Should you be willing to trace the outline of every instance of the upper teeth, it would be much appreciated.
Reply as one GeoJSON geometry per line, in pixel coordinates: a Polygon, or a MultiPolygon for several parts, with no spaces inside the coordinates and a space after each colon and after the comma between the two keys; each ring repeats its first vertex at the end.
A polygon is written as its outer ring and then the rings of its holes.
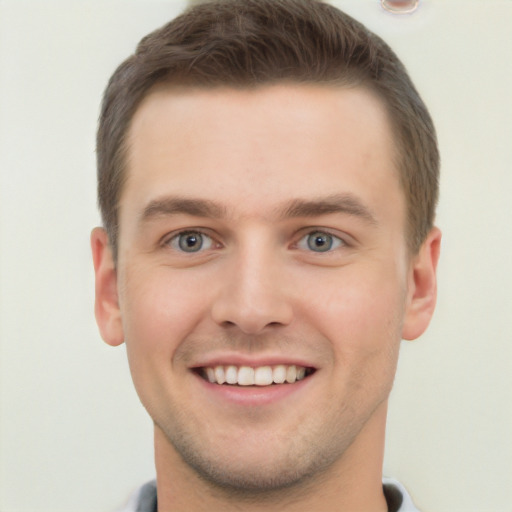
{"type": "Polygon", "coordinates": [[[247,366],[238,367],[233,365],[223,366],[208,367],[204,368],[205,373],[208,381],[212,383],[223,384],[225,383],[234,385],[247,386],[255,385],[264,386],[274,384],[293,383],[304,378],[306,373],[306,368],[301,366],[291,365],[263,366],[254,368],[247,366]]]}

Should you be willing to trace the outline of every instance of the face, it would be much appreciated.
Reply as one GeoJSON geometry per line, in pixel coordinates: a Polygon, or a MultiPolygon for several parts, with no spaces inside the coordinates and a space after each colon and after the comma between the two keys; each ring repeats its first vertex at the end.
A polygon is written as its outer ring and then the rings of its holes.
{"type": "Polygon", "coordinates": [[[243,489],[263,490],[291,485],[340,465],[351,446],[377,423],[380,427],[394,376],[401,337],[423,330],[431,314],[414,315],[419,260],[408,256],[405,234],[405,203],[394,162],[394,148],[386,114],[378,99],[362,89],[280,85],[253,90],[157,90],[149,95],[137,111],[130,132],[128,177],[120,202],[119,259],[115,270],[105,243],[95,256],[98,277],[104,267],[104,292],[98,292],[97,316],[104,338],[112,344],[126,342],[132,376],[140,397],[160,433],[160,449],[177,454],[184,465],[214,484],[243,489]]]}

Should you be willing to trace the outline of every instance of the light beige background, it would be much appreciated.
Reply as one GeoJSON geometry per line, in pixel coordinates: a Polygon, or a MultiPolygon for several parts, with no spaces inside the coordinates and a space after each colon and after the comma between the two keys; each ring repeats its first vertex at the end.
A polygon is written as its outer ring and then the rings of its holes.
{"type": "MultiPolygon", "coordinates": [[[[82,512],[114,510],[137,485],[153,476],[151,425],[132,388],[123,348],[114,349],[102,344],[93,319],[93,276],[88,243],[89,230],[96,224],[94,134],[101,93],[114,67],[132,51],[139,38],[177,14],[186,3],[169,0],[46,1],[0,0],[0,371],[0,512],[82,512]]],[[[437,223],[444,229],[438,309],[429,332],[415,343],[404,344],[390,412],[385,473],[403,481],[423,512],[510,512],[512,508],[512,231],[512,0],[424,0],[415,15],[398,17],[383,12],[377,0],[341,0],[336,3],[384,37],[404,60],[436,120],[443,159],[441,201],[437,223]]]]}

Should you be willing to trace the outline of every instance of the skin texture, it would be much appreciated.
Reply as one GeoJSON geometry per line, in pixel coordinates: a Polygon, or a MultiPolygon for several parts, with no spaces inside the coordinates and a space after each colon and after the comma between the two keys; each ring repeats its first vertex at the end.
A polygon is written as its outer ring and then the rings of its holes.
{"type": "Polygon", "coordinates": [[[387,399],[393,383],[401,338],[414,339],[426,329],[434,308],[436,293],[435,273],[441,234],[434,228],[417,255],[409,255],[405,238],[405,202],[394,163],[394,147],[386,114],[378,99],[365,90],[298,85],[275,85],[253,90],[204,90],[156,89],[141,104],[131,125],[128,177],[120,202],[119,260],[115,266],[104,230],[93,230],[92,244],[96,275],[96,315],[102,336],[111,346],[126,343],[132,376],[138,393],[154,422],[159,510],[333,510],[370,511],[386,510],[381,481],[387,399]],[[301,364],[315,369],[312,375],[274,395],[276,387],[239,390],[233,396],[199,377],[195,368],[229,363],[256,366],[263,364],[301,364]],[[180,250],[181,232],[197,232],[204,244],[197,253],[180,250]],[[332,235],[333,248],[321,252],[313,245],[315,231],[332,235]]]}

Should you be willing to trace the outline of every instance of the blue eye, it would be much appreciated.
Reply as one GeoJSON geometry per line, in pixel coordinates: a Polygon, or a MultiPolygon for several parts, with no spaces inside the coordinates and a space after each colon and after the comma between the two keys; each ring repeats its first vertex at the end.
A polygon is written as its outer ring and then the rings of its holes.
{"type": "Polygon", "coordinates": [[[308,249],[315,252],[327,252],[344,245],[344,242],[338,237],[322,231],[315,231],[308,234],[299,241],[298,247],[301,249],[308,249]]]}
{"type": "Polygon", "coordinates": [[[211,248],[213,242],[211,238],[203,233],[195,231],[186,231],[188,232],[183,232],[176,235],[169,241],[169,245],[175,250],[183,252],[192,253],[198,252],[202,250],[211,248]]]}

